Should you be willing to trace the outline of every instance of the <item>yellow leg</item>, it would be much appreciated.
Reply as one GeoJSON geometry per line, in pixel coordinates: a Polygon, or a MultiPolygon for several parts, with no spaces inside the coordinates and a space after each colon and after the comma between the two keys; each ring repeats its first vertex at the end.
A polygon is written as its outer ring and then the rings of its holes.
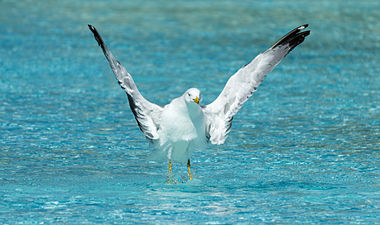
{"type": "Polygon", "coordinates": [[[188,170],[189,180],[192,180],[190,166],[190,159],[188,159],[187,166],[188,170]]]}
{"type": "Polygon", "coordinates": [[[170,159],[169,161],[169,165],[168,163],[169,170],[168,179],[166,183],[171,183],[172,181],[171,182],[171,178],[172,164],[170,159]]]}
{"type": "Polygon", "coordinates": [[[169,176],[171,176],[172,166],[171,160],[169,160],[169,166],[168,164],[169,170],[169,176]]]}

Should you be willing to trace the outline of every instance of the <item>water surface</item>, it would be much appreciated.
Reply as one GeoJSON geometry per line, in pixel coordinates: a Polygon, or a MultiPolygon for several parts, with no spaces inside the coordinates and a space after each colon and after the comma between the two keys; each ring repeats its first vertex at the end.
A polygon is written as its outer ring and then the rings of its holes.
{"type": "Polygon", "coordinates": [[[378,25],[380,5],[378,1],[320,1],[308,4],[298,1],[222,1],[214,2],[156,1],[152,2],[112,1],[70,1],[61,2],[51,1],[0,1],[0,222],[4,224],[65,223],[69,224],[118,223],[214,223],[293,224],[300,223],[357,224],[374,224],[380,222],[380,77],[380,29],[378,25]],[[192,158],[193,181],[187,182],[186,165],[175,164],[173,168],[178,185],[166,184],[167,164],[145,161],[150,150],[128,107],[126,95],[119,87],[86,24],[92,24],[97,28],[115,55],[133,76],[143,95],[157,104],[166,104],[192,86],[203,91],[204,105],[215,99],[230,76],[260,52],[264,51],[290,29],[309,22],[312,33],[302,45],[298,47],[268,76],[255,94],[234,118],[232,130],[224,146],[209,146],[205,151],[195,152],[192,158]]]}

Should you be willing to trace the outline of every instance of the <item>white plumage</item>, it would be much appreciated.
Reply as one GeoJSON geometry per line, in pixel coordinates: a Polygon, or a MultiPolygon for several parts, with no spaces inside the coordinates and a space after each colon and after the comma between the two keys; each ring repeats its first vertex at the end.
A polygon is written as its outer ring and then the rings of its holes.
{"type": "MultiPolygon", "coordinates": [[[[237,71],[234,75],[230,77],[223,90],[216,100],[210,104],[205,106],[200,106],[201,95],[199,90],[195,88],[189,89],[181,96],[171,101],[169,105],[159,106],[148,101],[140,94],[131,76],[126,70],[113,56],[94,27],[90,25],[88,25],[98,43],[101,47],[121,87],[126,91],[131,109],[141,130],[152,145],[155,150],[155,154],[170,160],[179,161],[184,161],[188,160],[189,174],[190,176],[190,155],[193,150],[203,148],[208,141],[214,144],[223,144],[225,141],[230,130],[233,117],[241,107],[246,100],[250,97],[265,77],[291,50],[304,41],[305,37],[309,35],[310,31],[302,31],[309,25],[304,25],[296,28],[283,37],[270,48],[263,53],[260,54],[249,63],[237,71]]],[[[171,171],[171,164],[169,160],[169,167],[171,171]]]]}
{"type": "Polygon", "coordinates": [[[204,147],[207,142],[206,135],[205,118],[200,106],[193,100],[200,96],[200,90],[193,88],[188,90],[181,96],[171,101],[171,103],[163,107],[161,112],[160,125],[158,131],[159,139],[152,142],[155,150],[154,154],[156,157],[164,154],[170,160],[184,162],[189,159],[192,151],[197,148],[199,149],[204,147]]]}

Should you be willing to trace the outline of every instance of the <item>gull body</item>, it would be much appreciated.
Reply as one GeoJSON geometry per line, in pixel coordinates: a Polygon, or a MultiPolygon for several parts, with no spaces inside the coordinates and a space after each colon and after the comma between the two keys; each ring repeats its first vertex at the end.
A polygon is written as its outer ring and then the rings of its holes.
{"type": "Polygon", "coordinates": [[[305,24],[294,29],[281,38],[277,42],[264,52],[260,54],[230,77],[221,93],[211,104],[200,106],[201,94],[199,90],[195,88],[190,88],[181,96],[172,100],[168,105],[160,106],[150,102],[142,96],[133,80],[132,76],[126,70],[114,57],[107,47],[94,26],[89,25],[90,29],[93,33],[121,87],[124,89],[128,97],[130,107],[141,130],[154,149],[153,154],[158,158],[169,160],[169,177],[170,177],[172,166],[172,161],[187,162],[189,177],[191,181],[190,160],[191,153],[196,149],[204,149],[207,143],[222,145],[225,141],[231,128],[233,117],[247,100],[257,89],[267,74],[273,70],[287,54],[304,41],[306,36],[310,35],[310,31],[302,31],[309,25],[305,24]]]}
{"type": "Polygon", "coordinates": [[[190,158],[192,151],[196,148],[201,149],[207,142],[205,131],[204,115],[199,105],[194,100],[200,97],[200,91],[194,87],[188,90],[181,96],[172,100],[169,104],[164,107],[161,117],[161,126],[158,132],[159,136],[161,137],[154,147],[156,155],[165,155],[166,158],[174,161],[185,162],[190,158]]]}

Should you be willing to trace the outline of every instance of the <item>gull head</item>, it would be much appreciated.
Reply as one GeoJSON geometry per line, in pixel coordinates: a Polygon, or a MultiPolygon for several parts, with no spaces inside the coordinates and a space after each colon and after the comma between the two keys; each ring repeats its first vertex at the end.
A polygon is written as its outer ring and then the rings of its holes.
{"type": "Polygon", "coordinates": [[[185,101],[187,104],[192,103],[198,104],[199,105],[200,100],[201,102],[201,95],[200,91],[196,88],[192,88],[188,89],[184,94],[184,97],[185,101]]]}

